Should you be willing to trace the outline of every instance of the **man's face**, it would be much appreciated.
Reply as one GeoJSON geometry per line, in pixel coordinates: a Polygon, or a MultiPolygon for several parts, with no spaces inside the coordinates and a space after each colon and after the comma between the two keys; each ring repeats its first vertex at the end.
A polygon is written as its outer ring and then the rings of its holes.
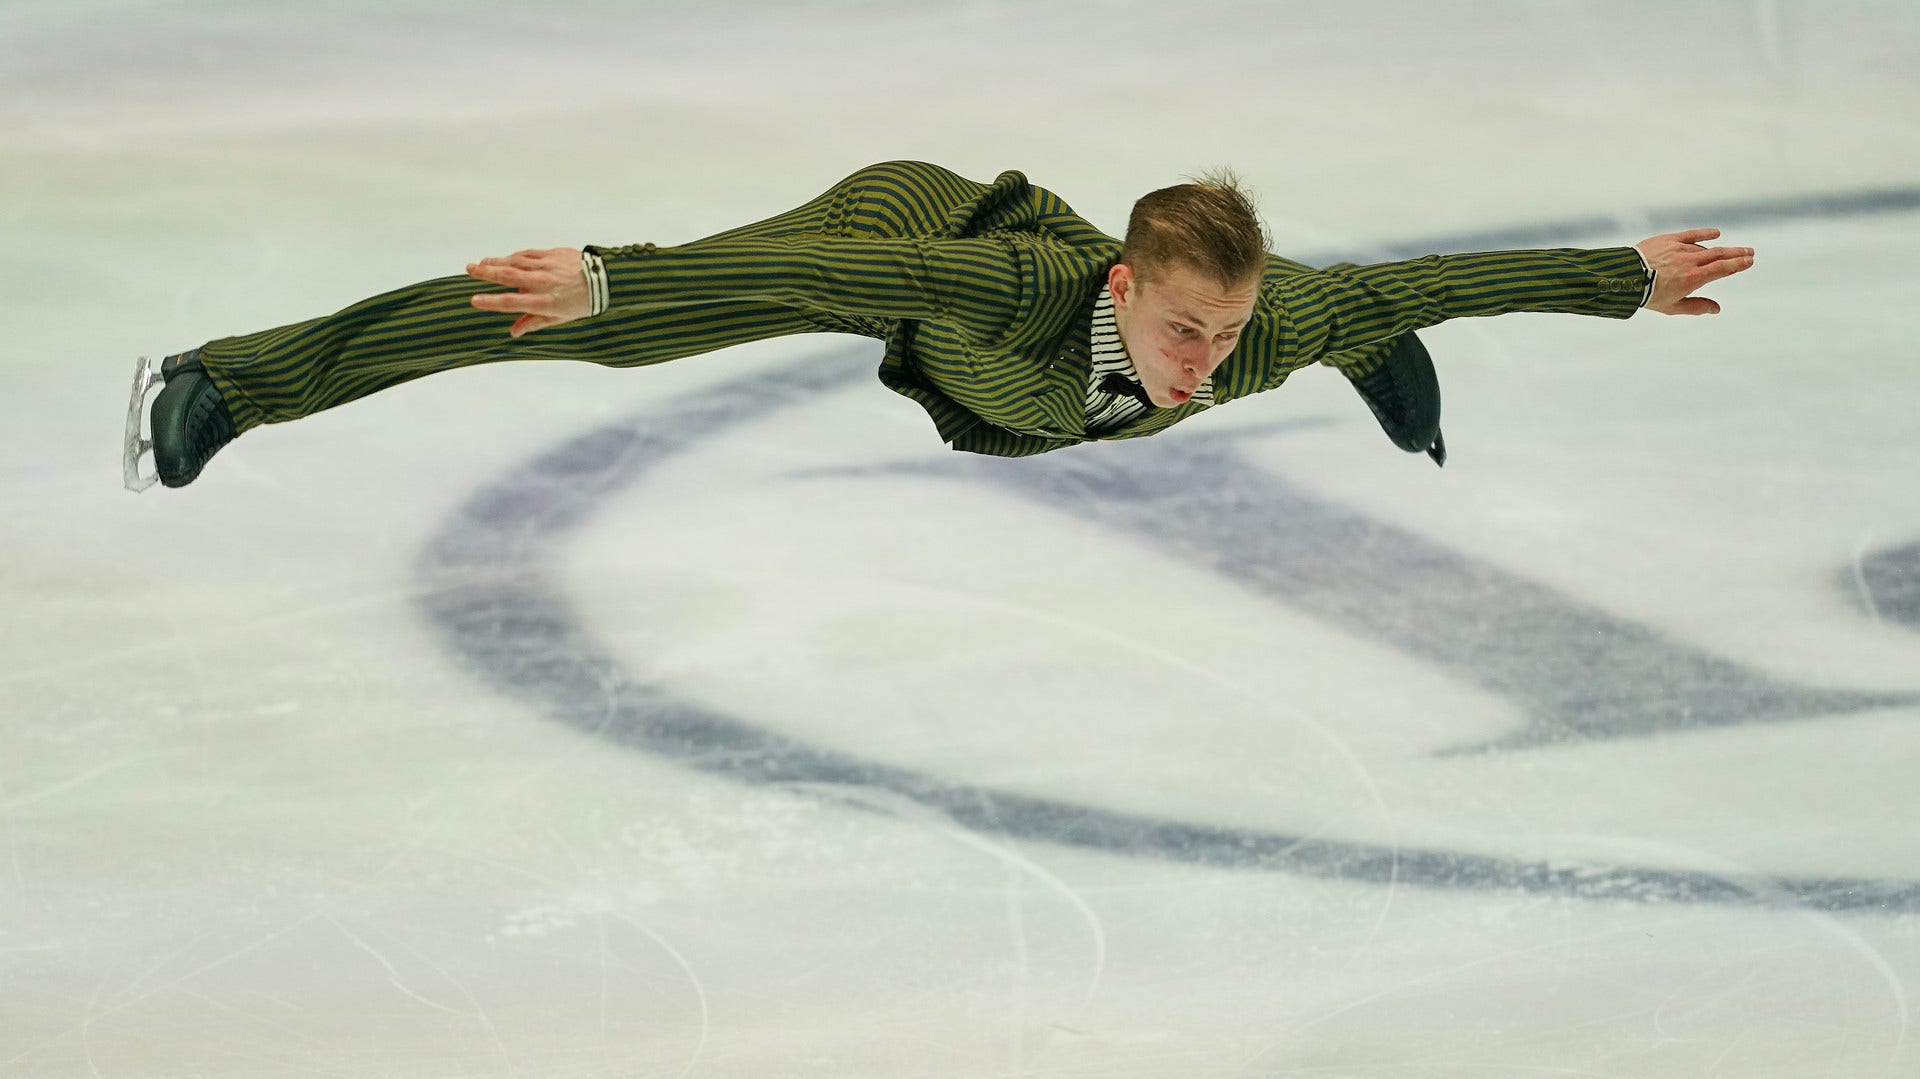
{"type": "Polygon", "coordinates": [[[1256,277],[1225,291],[1208,276],[1184,266],[1172,266],[1150,282],[1141,280],[1127,263],[1118,263],[1109,272],[1109,284],[1113,296],[1117,329],[1150,399],[1160,408],[1182,406],[1231,352],[1253,313],[1260,283],[1256,277]]]}

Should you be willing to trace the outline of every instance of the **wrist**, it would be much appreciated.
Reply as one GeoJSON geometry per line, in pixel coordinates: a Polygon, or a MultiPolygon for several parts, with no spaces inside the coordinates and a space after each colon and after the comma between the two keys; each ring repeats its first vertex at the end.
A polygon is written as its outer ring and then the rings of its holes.
{"type": "Polygon", "coordinates": [[[1635,245],[1634,250],[1640,261],[1646,280],[1639,306],[1643,308],[1647,307],[1653,297],[1657,275],[1655,270],[1639,247],[1635,245]]]}

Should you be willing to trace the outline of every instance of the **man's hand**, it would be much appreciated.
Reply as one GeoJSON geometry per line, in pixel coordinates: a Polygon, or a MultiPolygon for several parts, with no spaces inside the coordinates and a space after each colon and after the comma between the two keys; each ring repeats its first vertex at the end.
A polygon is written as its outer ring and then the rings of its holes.
{"type": "Polygon", "coordinates": [[[521,314],[508,331],[515,339],[526,333],[586,317],[590,312],[590,298],[579,249],[561,247],[541,250],[523,250],[506,257],[488,258],[466,266],[468,276],[520,290],[515,292],[491,292],[475,294],[470,303],[479,310],[521,314]]]}
{"type": "Polygon", "coordinates": [[[1662,313],[1698,315],[1720,313],[1720,304],[1708,298],[1691,296],[1693,292],[1711,282],[1748,269],[1754,262],[1754,249],[1727,247],[1707,248],[1699,245],[1720,236],[1720,230],[1708,228],[1655,236],[1634,246],[1655,273],[1655,288],[1645,307],[1662,313]]]}

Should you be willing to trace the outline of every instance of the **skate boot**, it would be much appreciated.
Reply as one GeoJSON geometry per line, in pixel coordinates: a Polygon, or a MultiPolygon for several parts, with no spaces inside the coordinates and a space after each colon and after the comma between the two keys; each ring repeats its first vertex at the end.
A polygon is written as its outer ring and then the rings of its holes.
{"type": "Polygon", "coordinates": [[[1391,440],[1405,452],[1424,452],[1439,466],[1445,466],[1446,450],[1440,427],[1440,395],[1437,377],[1427,350],[1414,333],[1408,332],[1395,339],[1387,356],[1374,371],[1357,376],[1343,370],[1391,440]]]}
{"type": "Polygon", "coordinates": [[[167,487],[182,487],[192,482],[213,454],[235,437],[230,416],[218,393],[200,365],[198,349],[164,358],[156,373],[151,361],[142,356],[136,369],[123,454],[124,479],[128,490],[141,491],[157,480],[167,487]],[[142,437],[141,418],[147,390],[157,383],[163,387],[153,402],[150,415],[150,436],[142,437]],[[155,472],[146,474],[139,469],[139,457],[150,448],[155,472]]]}

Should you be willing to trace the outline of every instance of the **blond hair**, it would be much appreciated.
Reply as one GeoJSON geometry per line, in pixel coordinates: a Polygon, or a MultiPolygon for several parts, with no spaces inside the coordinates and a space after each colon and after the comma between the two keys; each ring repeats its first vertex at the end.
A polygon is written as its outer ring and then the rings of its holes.
{"type": "Polygon", "coordinates": [[[1259,278],[1265,268],[1269,239],[1251,197],[1232,169],[1217,169],[1189,178],[1190,182],[1154,191],[1137,200],[1132,210],[1120,260],[1133,268],[1136,277],[1144,281],[1158,280],[1171,269],[1184,266],[1208,277],[1225,289],[1259,278]]]}

